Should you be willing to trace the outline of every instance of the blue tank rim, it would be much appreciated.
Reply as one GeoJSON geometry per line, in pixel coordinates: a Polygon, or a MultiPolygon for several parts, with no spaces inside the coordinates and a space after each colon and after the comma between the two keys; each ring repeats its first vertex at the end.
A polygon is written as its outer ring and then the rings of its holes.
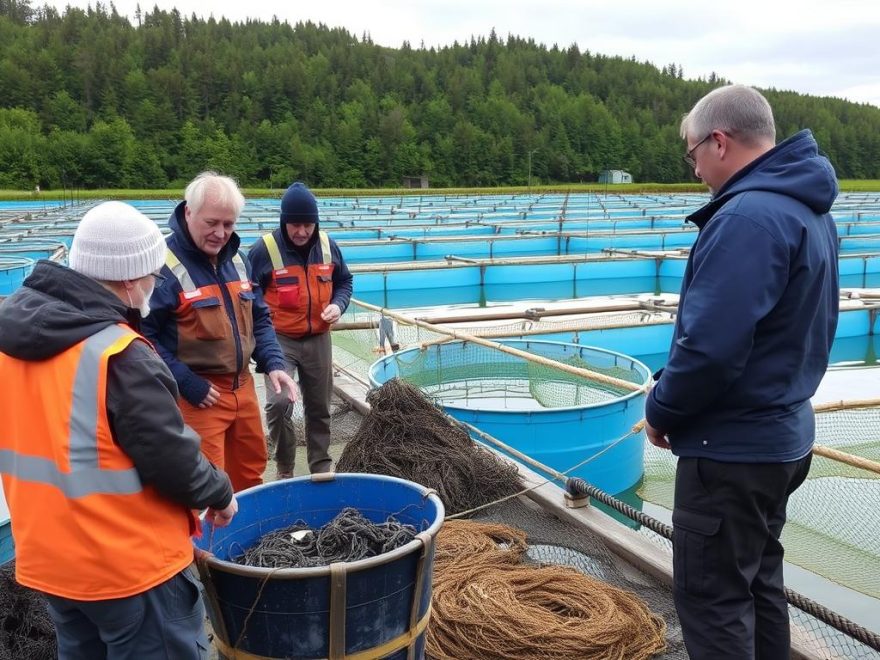
{"type": "MultiPolygon", "coordinates": [[[[624,395],[612,398],[602,402],[573,406],[562,406],[544,409],[526,410],[486,409],[448,405],[438,399],[437,403],[445,409],[464,412],[468,414],[475,413],[488,413],[500,415],[544,415],[557,413],[596,409],[626,402],[644,394],[648,391],[648,385],[652,378],[652,372],[645,364],[629,355],[620,352],[589,345],[567,342],[543,340],[518,340],[501,340],[496,343],[507,345],[533,343],[541,344],[570,346],[594,351],[619,357],[630,361],[634,366],[644,370],[646,377],[639,389],[624,395]]],[[[375,377],[375,372],[381,364],[391,360],[400,355],[423,350],[418,346],[414,346],[380,358],[370,366],[368,376],[371,388],[375,389],[383,385],[375,377]]],[[[441,346],[458,345],[469,343],[465,340],[456,340],[433,346],[439,350],[441,346]]]]}
{"type": "MultiPolygon", "coordinates": [[[[315,482],[319,485],[332,481],[358,480],[385,483],[392,482],[411,487],[433,503],[437,510],[437,519],[425,530],[419,533],[435,538],[445,520],[445,507],[435,490],[414,482],[391,476],[365,473],[335,473],[332,480],[313,480],[311,475],[307,475],[266,483],[246,489],[236,493],[237,499],[242,495],[278,487],[282,484],[315,482]]],[[[329,577],[331,573],[330,566],[277,569],[247,566],[219,558],[209,552],[197,547],[193,541],[197,561],[203,561],[212,569],[247,577],[267,579],[294,580],[329,577]]],[[[424,543],[417,537],[405,545],[383,554],[352,562],[345,562],[347,573],[362,571],[396,561],[422,548],[424,543]]],[[[208,529],[202,533],[211,533],[210,523],[204,523],[204,513],[199,517],[208,529]]]]}
{"type": "Polygon", "coordinates": [[[6,256],[1,249],[0,252],[0,270],[6,270],[14,268],[19,268],[31,266],[35,263],[34,259],[26,257],[22,257],[6,256]]]}
{"type": "Polygon", "coordinates": [[[0,232],[0,249],[4,248],[13,247],[20,245],[63,245],[63,242],[50,236],[26,236],[12,240],[3,240],[4,236],[1,229],[0,232]]]}

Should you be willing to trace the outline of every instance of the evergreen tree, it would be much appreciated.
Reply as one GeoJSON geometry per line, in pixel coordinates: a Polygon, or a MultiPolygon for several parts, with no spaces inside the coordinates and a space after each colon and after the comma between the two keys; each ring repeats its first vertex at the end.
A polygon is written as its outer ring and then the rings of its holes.
{"type": "MultiPolygon", "coordinates": [[[[275,20],[238,22],[182,16],[177,10],[137,9],[134,26],[110,4],[98,2],[86,9],[33,9],[29,0],[0,0],[0,186],[19,188],[75,186],[152,187],[181,184],[208,166],[235,175],[242,184],[280,188],[299,178],[316,187],[398,186],[402,176],[429,175],[433,186],[521,185],[527,182],[530,152],[532,179],[544,183],[594,181],[601,169],[628,169],[637,181],[675,182],[692,179],[681,159],[680,118],[702,94],[725,82],[713,72],[708,79],[686,80],[680,63],[658,67],[629,58],[607,57],[574,46],[548,48],[512,34],[502,41],[495,32],[440,48],[415,47],[406,41],[398,50],[375,45],[369,36],[307,22],[292,25],[275,20]]],[[[765,91],[775,111],[780,139],[809,126],[843,178],[880,178],[880,107],[769,89],[765,91]]]]}

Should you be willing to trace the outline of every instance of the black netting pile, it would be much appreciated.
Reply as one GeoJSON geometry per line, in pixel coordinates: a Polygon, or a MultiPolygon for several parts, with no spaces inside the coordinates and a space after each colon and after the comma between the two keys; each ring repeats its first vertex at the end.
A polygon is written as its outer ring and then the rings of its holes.
{"type": "Polygon", "coordinates": [[[57,657],[57,648],[55,630],[47,611],[45,600],[39,593],[21,586],[15,580],[15,562],[10,562],[0,567],[0,660],[52,660],[57,657]]]}
{"type": "Polygon", "coordinates": [[[311,528],[304,521],[299,521],[290,526],[270,532],[262,537],[257,544],[248,549],[234,561],[242,565],[275,569],[327,566],[332,563],[356,561],[389,552],[408,543],[415,538],[417,531],[413,526],[399,523],[392,515],[383,523],[373,523],[356,509],[349,507],[344,509],[330,522],[318,529],[311,528]]]}
{"type": "Polygon", "coordinates": [[[466,511],[520,491],[522,487],[516,467],[498,458],[492,453],[474,442],[466,431],[452,423],[416,386],[399,379],[392,379],[366,396],[372,410],[363,420],[357,433],[346,446],[337,464],[337,472],[373,473],[403,478],[436,490],[449,515],[466,511]]]}

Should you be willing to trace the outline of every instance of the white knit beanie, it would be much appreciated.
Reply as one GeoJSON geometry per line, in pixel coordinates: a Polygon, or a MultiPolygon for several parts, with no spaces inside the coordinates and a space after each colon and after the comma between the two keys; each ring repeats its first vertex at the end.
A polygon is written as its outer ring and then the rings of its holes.
{"type": "Polygon", "coordinates": [[[75,232],[69,253],[68,262],[71,269],[98,280],[109,281],[134,280],[158,271],[165,264],[166,244],[158,227],[153,221],[128,204],[115,201],[98,204],[84,215],[75,232]]]}

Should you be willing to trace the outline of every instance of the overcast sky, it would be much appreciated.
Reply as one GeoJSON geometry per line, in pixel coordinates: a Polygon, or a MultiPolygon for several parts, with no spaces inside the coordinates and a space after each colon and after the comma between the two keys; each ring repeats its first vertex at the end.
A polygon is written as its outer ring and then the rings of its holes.
{"type": "MultiPolygon", "coordinates": [[[[142,8],[178,9],[183,15],[224,16],[232,20],[278,18],[293,23],[303,19],[346,28],[359,36],[368,31],[375,43],[398,48],[405,39],[414,47],[444,45],[468,40],[472,36],[487,36],[493,27],[500,38],[513,34],[564,47],[576,42],[581,49],[605,55],[633,56],[661,67],[672,62],[683,66],[685,78],[706,77],[712,72],[734,82],[865,102],[880,106],[880,1],[876,0],[761,0],[728,0],[723,2],[678,0],[358,0],[141,0],[142,8]]],[[[115,0],[117,11],[132,18],[138,0],[115,0]]],[[[55,0],[47,4],[87,7],[88,0],[55,0]]]]}

